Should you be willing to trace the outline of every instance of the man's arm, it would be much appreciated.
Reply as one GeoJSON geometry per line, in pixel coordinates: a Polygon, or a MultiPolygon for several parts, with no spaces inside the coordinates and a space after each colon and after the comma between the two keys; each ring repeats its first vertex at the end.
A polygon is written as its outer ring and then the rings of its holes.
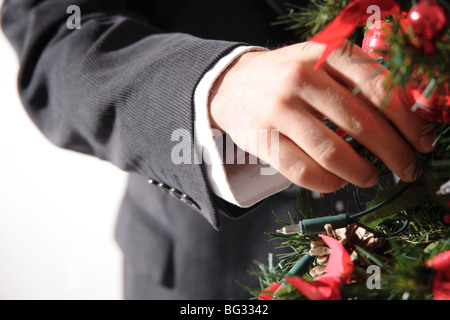
{"type": "MultiPolygon", "coordinates": [[[[210,192],[204,166],[192,164],[177,165],[172,162],[171,135],[174,130],[184,129],[191,134],[191,139],[182,142],[191,150],[194,133],[194,92],[202,76],[218,61],[236,47],[239,43],[205,40],[179,33],[166,33],[125,10],[126,1],[98,0],[54,1],[7,0],[4,5],[2,22],[4,30],[18,52],[20,61],[19,90],[25,106],[32,118],[50,140],[63,147],[91,154],[114,163],[123,169],[138,172],[162,185],[162,189],[172,187],[178,192],[187,193],[204,216],[218,229],[218,208],[226,210],[227,204],[219,200],[210,192]],[[74,4],[79,6],[83,14],[83,30],[68,30],[66,8],[74,4]]],[[[432,137],[422,137],[422,122],[397,100],[379,114],[372,109],[379,106],[384,93],[380,88],[380,76],[370,81],[357,98],[350,90],[379,65],[355,62],[353,56],[336,54],[317,72],[312,68],[321,52],[316,45],[302,44],[267,52],[247,53],[235,61],[215,82],[210,102],[212,126],[229,133],[250,129],[280,130],[279,158],[261,157],[289,180],[301,186],[318,191],[333,191],[349,181],[364,187],[376,182],[376,170],[323,126],[321,119],[327,117],[356,138],[375,153],[396,173],[405,180],[409,180],[408,167],[416,165],[413,151],[403,138],[420,151],[430,151],[432,137]]],[[[247,152],[259,154],[246,147],[242,136],[232,135],[233,140],[247,152]]],[[[240,215],[233,209],[232,216],[240,215]]]]}
{"type": "Polygon", "coordinates": [[[175,164],[172,160],[172,132],[182,128],[192,136],[183,142],[188,150],[193,150],[194,117],[193,102],[194,91],[201,78],[216,62],[239,44],[232,42],[205,40],[181,33],[166,33],[135,15],[126,11],[126,1],[100,0],[54,0],[40,1],[22,0],[10,1],[6,0],[2,9],[2,28],[18,54],[20,63],[19,82],[19,92],[24,105],[31,118],[48,138],[58,146],[85,153],[107,160],[128,171],[135,172],[162,185],[162,189],[174,188],[175,192],[188,194],[181,200],[196,207],[214,227],[219,228],[219,211],[227,208],[210,191],[203,166],[199,164],[175,164]],[[70,5],[77,5],[81,10],[82,30],[70,30],[65,23],[70,15],[65,12],[70,5]]]}

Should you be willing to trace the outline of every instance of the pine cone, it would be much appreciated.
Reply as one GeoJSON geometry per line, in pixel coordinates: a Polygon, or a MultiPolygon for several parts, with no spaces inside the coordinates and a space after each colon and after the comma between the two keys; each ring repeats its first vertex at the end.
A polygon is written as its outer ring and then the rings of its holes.
{"type": "MultiPolygon", "coordinates": [[[[382,239],[375,237],[372,233],[368,232],[363,228],[355,224],[352,224],[345,228],[341,228],[334,230],[330,224],[324,226],[326,235],[335,238],[345,247],[350,254],[351,261],[356,261],[358,256],[355,249],[355,245],[363,248],[371,252],[373,252],[383,245],[382,239]]],[[[325,270],[331,251],[331,249],[327,247],[323,240],[312,241],[310,248],[309,255],[316,257],[316,266],[310,270],[310,275],[314,278],[323,274],[325,270]]]]}

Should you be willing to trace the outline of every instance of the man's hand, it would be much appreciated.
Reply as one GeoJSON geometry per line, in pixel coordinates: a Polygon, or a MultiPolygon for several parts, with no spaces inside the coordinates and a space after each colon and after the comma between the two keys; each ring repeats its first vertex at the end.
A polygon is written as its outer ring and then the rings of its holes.
{"type": "Polygon", "coordinates": [[[245,129],[279,129],[279,158],[261,156],[262,161],[270,164],[293,183],[311,190],[321,192],[333,192],[349,182],[363,188],[375,185],[378,180],[378,171],[372,164],[358,155],[344,140],[323,124],[323,120],[327,118],[371,151],[404,181],[412,181],[417,164],[414,148],[423,153],[432,151],[433,135],[423,135],[426,122],[410,111],[400,98],[398,92],[394,92],[388,104],[383,105],[387,92],[383,85],[386,72],[378,72],[380,64],[368,57],[357,47],[353,45],[351,54],[340,49],[333,53],[317,71],[313,68],[323,49],[322,45],[306,42],[271,51],[249,52],[237,59],[219,78],[212,89],[210,99],[210,115],[212,126],[229,133],[236,144],[247,152],[260,156],[256,146],[245,142],[247,137],[237,134],[245,129]],[[357,85],[362,88],[356,96],[352,91],[357,85]]]}

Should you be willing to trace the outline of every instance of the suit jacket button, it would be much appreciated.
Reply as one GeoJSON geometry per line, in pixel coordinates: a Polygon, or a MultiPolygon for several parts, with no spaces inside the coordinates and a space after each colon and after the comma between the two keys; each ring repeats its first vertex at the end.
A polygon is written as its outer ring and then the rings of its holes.
{"type": "Polygon", "coordinates": [[[171,195],[176,198],[180,200],[182,195],[182,193],[181,192],[174,188],[170,188],[169,193],[171,195]]]}
{"type": "Polygon", "coordinates": [[[163,191],[167,193],[169,193],[169,186],[166,185],[162,183],[158,183],[157,186],[163,191]]]}
{"type": "Polygon", "coordinates": [[[184,203],[198,210],[200,210],[200,208],[198,204],[186,194],[182,194],[180,200],[184,203]]]}

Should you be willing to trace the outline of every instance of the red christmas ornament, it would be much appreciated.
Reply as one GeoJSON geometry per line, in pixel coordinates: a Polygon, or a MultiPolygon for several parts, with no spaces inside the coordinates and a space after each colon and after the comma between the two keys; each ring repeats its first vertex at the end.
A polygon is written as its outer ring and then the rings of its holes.
{"type": "Polygon", "coordinates": [[[438,35],[447,23],[446,11],[436,0],[422,0],[412,7],[407,16],[406,23],[412,30],[413,35],[413,39],[412,39],[416,46],[422,48],[427,53],[433,53],[435,50],[435,41],[438,35]]]}
{"type": "Polygon", "coordinates": [[[450,121],[450,98],[449,83],[447,82],[442,85],[443,86],[435,89],[436,83],[434,79],[430,79],[425,75],[423,74],[413,78],[408,84],[405,89],[405,101],[409,107],[421,117],[432,122],[448,124],[450,121]]]}
{"type": "MultiPolygon", "coordinates": [[[[321,56],[316,63],[314,69],[318,68],[334,50],[335,50],[354,32],[357,27],[366,25],[367,21],[371,17],[371,13],[367,9],[373,5],[373,0],[351,0],[343,9],[326,27],[326,28],[312,38],[311,41],[324,44],[326,45],[325,49],[321,56]]],[[[400,12],[400,8],[396,0],[378,0],[375,4],[379,11],[380,19],[387,17],[400,12]]]]}
{"type": "Polygon", "coordinates": [[[390,47],[387,41],[389,37],[389,33],[392,31],[393,27],[391,23],[381,20],[372,24],[368,29],[363,40],[362,45],[362,50],[366,53],[371,57],[375,59],[382,57],[383,59],[387,59],[387,51],[390,47]]]}
{"type": "Polygon", "coordinates": [[[450,224],[450,214],[445,214],[443,218],[443,219],[446,224],[450,224]]]}

